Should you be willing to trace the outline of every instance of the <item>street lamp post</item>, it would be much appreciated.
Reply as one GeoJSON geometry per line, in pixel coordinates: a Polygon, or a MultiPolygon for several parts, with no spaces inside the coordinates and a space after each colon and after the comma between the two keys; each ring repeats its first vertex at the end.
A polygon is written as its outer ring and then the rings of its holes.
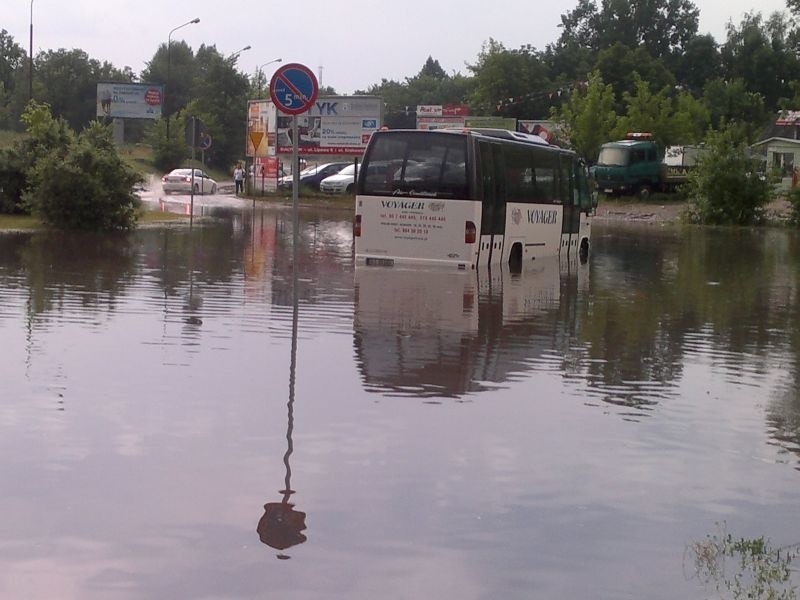
{"type": "Polygon", "coordinates": [[[235,59],[243,52],[251,49],[251,45],[248,45],[230,54],[226,59],[227,61],[231,61],[235,59]]]}
{"type": "Polygon", "coordinates": [[[262,68],[270,64],[282,62],[282,58],[278,58],[267,62],[261,65],[256,68],[256,72],[254,77],[257,82],[258,80],[259,86],[259,92],[260,90],[260,75],[262,68]]]}
{"type": "MultiPolygon", "coordinates": [[[[167,91],[166,98],[169,98],[169,89],[171,81],[171,36],[175,31],[191,24],[199,23],[200,19],[199,18],[195,18],[187,22],[172,29],[168,35],[168,46],[167,69],[167,76],[166,87],[167,91]]],[[[170,121],[171,113],[167,106],[166,100],[165,103],[165,108],[167,108],[166,123],[166,127],[167,141],[170,137],[170,121]]]]}
{"type": "Polygon", "coordinates": [[[33,78],[33,4],[34,0],[31,0],[30,7],[30,26],[29,49],[29,101],[32,100],[33,78]]]}

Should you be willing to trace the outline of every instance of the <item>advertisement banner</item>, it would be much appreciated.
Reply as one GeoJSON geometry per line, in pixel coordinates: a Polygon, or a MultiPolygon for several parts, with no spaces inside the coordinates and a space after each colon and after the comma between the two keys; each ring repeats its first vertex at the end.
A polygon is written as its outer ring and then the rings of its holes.
{"type": "Polygon", "coordinates": [[[162,115],[162,107],[164,90],[162,84],[150,84],[146,83],[140,84],[107,82],[109,83],[97,83],[97,96],[96,117],[151,119],[160,119],[162,115]]]}
{"type": "Polygon", "coordinates": [[[279,162],[277,156],[258,156],[254,158],[253,168],[251,172],[253,178],[252,187],[256,190],[273,192],[277,190],[277,183],[279,172],[279,162]]]}
{"type": "Polygon", "coordinates": [[[246,157],[267,156],[274,153],[274,144],[270,144],[269,127],[269,110],[271,102],[264,100],[248,101],[247,118],[246,153],[246,157]]]}
{"type": "Polygon", "coordinates": [[[465,118],[465,126],[469,128],[480,128],[503,129],[511,131],[517,131],[517,120],[514,118],[483,116],[472,116],[465,118]]]}
{"type": "Polygon", "coordinates": [[[465,117],[461,116],[443,116],[433,117],[429,116],[423,117],[417,116],[417,129],[426,130],[431,130],[447,128],[463,128],[465,125],[465,117]]]}
{"type": "Polygon", "coordinates": [[[465,126],[465,121],[469,114],[469,108],[467,105],[453,104],[446,104],[444,105],[418,105],[416,114],[417,118],[416,125],[417,129],[430,130],[446,128],[461,128],[465,126]]]}
{"type": "MultiPolygon", "coordinates": [[[[318,98],[314,105],[306,112],[298,116],[299,138],[299,154],[305,156],[318,155],[361,156],[372,134],[383,125],[383,102],[381,98],[372,96],[329,96],[318,98]]],[[[274,106],[270,106],[270,118],[275,120],[277,153],[289,155],[292,151],[292,117],[277,114],[274,106]]]]}

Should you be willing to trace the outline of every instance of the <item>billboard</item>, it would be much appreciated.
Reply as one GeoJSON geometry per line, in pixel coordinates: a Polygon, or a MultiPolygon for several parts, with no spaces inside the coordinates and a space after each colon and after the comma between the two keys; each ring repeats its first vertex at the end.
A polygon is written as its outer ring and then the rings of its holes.
{"type": "Polygon", "coordinates": [[[469,107],[465,105],[448,104],[446,105],[418,105],[416,108],[416,125],[417,129],[428,130],[447,128],[463,128],[465,124],[465,120],[469,115],[469,107]]]}
{"type": "Polygon", "coordinates": [[[97,83],[97,96],[96,117],[151,119],[160,119],[162,115],[163,89],[162,84],[107,82],[109,83],[97,83]]]}
{"type": "Polygon", "coordinates": [[[472,116],[465,118],[465,127],[472,128],[480,128],[503,129],[511,131],[517,131],[517,120],[514,118],[486,116],[472,116]]]}
{"type": "Polygon", "coordinates": [[[270,144],[268,135],[269,127],[269,119],[271,102],[266,100],[254,100],[248,102],[247,117],[246,156],[250,157],[261,156],[267,156],[274,153],[274,143],[270,144]]]}
{"type": "MultiPolygon", "coordinates": [[[[347,156],[361,156],[372,134],[383,125],[383,99],[375,96],[327,96],[318,98],[314,105],[307,111],[298,116],[299,154],[305,156],[322,156],[326,155],[347,156]]],[[[280,115],[270,101],[269,114],[269,132],[275,131],[275,143],[278,154],[288,154],[292,152],[292,117],[280,115]]]]}

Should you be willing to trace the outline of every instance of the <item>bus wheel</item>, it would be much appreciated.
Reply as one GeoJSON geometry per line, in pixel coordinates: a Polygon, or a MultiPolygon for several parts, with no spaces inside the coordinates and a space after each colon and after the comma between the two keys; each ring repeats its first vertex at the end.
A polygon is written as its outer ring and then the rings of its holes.
{"type": "Polygon", "coordinates": [[[584,238],[581,242],[579,250],[579,258],[582,264],[583,263],[587,262],[589,251],[589,242],[587,238],[584,238]]]}
{"type": "Polygon", "coordinates": [[[650,186],[645,184],[639,187],[637,195],[639,199],[645,201],[651,198],[652,190],[650,186]]]}
{"type": "Polygon", "coordinates": [[[510,273],[521,273],[522,269],[522,244],[518,242],[513,244],[509,257],[509,269],[510,273]]]}

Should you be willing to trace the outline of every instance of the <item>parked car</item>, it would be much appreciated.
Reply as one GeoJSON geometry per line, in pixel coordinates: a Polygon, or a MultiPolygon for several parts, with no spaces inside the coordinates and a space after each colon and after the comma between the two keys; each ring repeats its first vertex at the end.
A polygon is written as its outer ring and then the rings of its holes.
{"type": "MultiPolygon", "coordinates": [[[[352,193],[355,185],[355,179],[356,169],[352,163],[337,173],[322,180],[320,184],[320,191],[331,194],[339,194],[352,193]]],[[[369,166],[369,173],[376,175],[385,174],[387,168],[386,164],[374,163],[369,166]]]]}
{"type": "MultiPolygon", "coordinates": [[[[332,163],[326,163],[308,167],[299,173],[299,179],[301,186],[309,187],[315,190],[319,190],[319,184],[324,179],[339,172],[350,164],[349,162],[336,162],[332,163]]],[[[291,190],[293,185],[293,175],[288,175],[279,179],[279,187],[285,189],[291,190]]]]}
{"type": "Polygon", "coordinates": [[[175,169],[162,177],[162,187],[165,194],[177,193],[188,194],[192,193],[192,184],[194,186],[194,194],[216,194],[217,190],[217,183],[200,169],[194,169],[194,184],[192,182],[192,168],[181,168],[175,169]]]}

